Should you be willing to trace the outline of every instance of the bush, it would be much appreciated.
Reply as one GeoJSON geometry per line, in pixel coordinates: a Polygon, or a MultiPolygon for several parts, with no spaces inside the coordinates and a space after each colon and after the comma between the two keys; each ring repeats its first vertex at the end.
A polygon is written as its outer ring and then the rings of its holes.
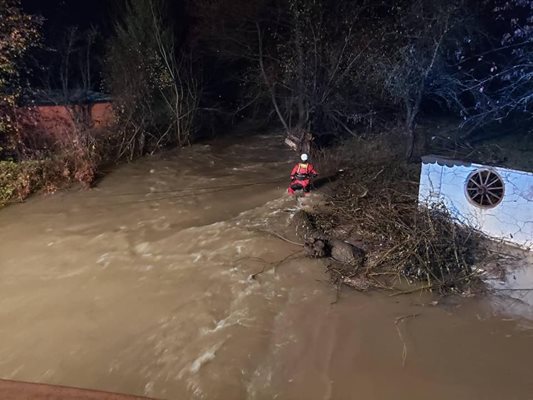
{"type": "Polygon", "coordinates": [[[13,201],[21,201],[28,197],[33,192],[39,189],[42,185],[41,179],[43,167],[43,163],[32,161],[17,163],[9,161],[0,161],[0,207],[5,205],[13,201]]]}
{"type": "Polygon", "coordinates": [[[22,201],[32,194],[41,191],[51,194],[60,188],[69,186],[76,181],[85,187],[89,187],[96,178],[97,171],[106,149],[104,144],[95,144],[88,148],[79,145],[79,142],[74,142],[72,145],[61,147],[58,152],[43,159],[27,160],[18,162],[8,161],[0,161],[0,207],[16,201],[22,201]]]}

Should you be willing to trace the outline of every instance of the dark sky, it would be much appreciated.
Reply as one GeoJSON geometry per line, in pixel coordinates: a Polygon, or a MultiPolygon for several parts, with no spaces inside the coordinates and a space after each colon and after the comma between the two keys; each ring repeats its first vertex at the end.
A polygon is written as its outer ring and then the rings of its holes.
{"type": "Polygon", "coordinates": [[[95,25],[105,29],[109,23],[109,16],[111,12],[113,1],[105,0],[92,0],[88,1],[76,0],[22,0],[23,7],[27,13],[42,15],[45,19],[44,31],[49,32],[57,32],[68,26],[78,26],[82,29],[95,25]]]}
{"type": "MultiPolygon", "coordinates": [[[[120,14],[120,0],[22,0],[23,7],[26,12],[43,16],[45,20],[43,31],[46,38],[53,41],[53,37],[65,31],[65,27],[78,26],[82,31],[92,26],[97,27],[104,37],[112,31],[113,18],[120,14]]],[[[172,0],[167,3],[168,11],[168,16],[172,16],[176,21],[180,21],[179,26],[183,25],[184,11],[184,2],[181,0],[172,0]]]]}
{"type": "MultiPolygon", "coordinates": [[[[33,71],[29,78],[31,85],[35,87],[45,86],[55,89],[60,86],[56,78],[59,76],[59,65],[56,52],[49,50],[60,48],[68,28],[77,26],[81,33],[92,27],[96,28],[102,38],[110,35],[112,24],[111,15],[115,15],[115,6],[119,0],[89,0],[85,1],[79,0],[22,0],[23,9],[27,13],[44,17],[44,23],[42,28],[43,46],[33,52],[28,62],[33,71]]],[[[100,86],[101,71],[102,66],[101,62],[106,48],[101,40],[94,45],[92,53],[95,61],[92,67],[95,88],[100,86]]],[[[79,79],[73,75],[73,80],[79,79]]]]}
{"type": "MultiPolygon", "coordinates": [[[[68,28],[77,27],[81,36],[90,28],[96,28],[98,33],[97,41],[94,45],[91,53],[93,57],[94,64],[92,70],[94,74],[93,82],[98,83],[101,76],[105,55],[107,39],[113,34],[113,25],[121,13],[122,0],[21,0],[24,11],[29,14],[38,15],[44,17],[44,23],[41,30],[43,46],[32,54],[31,63],[34,67],[32,78],[32,85],[38,86],[43,79],[41,75],[50,76],[58,76],[57,54],[52,49],[59,49],[63,45],[68,28]]],[[[167,16],[183,23],[184,13],[182,0],[172,0],[168,2],[167,16]]],[[[179,22],[176,26],[182,28],[186,25],[179,22]]]]}

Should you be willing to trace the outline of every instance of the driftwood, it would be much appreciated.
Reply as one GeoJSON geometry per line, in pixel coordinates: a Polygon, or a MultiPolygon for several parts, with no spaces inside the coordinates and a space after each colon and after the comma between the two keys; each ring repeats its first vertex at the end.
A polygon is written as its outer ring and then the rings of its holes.
{"type": "Polygon", "coordinates": [[[329,244],[331,248],[331,257],[335,260],[341,263],[350,265],[355,268],[361,268],[364,264],[365,258],[365,254],[364,250],[354,245],[341,240],[335,239],[330,239],[329,244]]]}
{"type": "Polygon", "coordinates": [[[288,136],[284,141],[287,146],[294,151],[297,151],[298,147],[298,143],[290,136],[288,136]]]}
{"type": "Polygon", "coordinates": [[[373,286],[369,280],[365,278],[351,277],[346,276],[341,279],[342,283],[356,290],[363,291],[367,290],[373,286]]]}

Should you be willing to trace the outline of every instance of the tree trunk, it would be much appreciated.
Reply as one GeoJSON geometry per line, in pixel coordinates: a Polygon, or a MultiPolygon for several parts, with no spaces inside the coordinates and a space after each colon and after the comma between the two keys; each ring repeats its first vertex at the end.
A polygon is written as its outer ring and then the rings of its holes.
{"type": "Polygon", "coordinates": [[[406,150],[405,157],[407,160],[411,160],[413,156],[416,139],[416,133],[413,126],[406,126],[407,134],[407,146],[406,150]]]}
{"type": "Polygon", "coordinates": [[[296,49],[298,66],[297,69],[297,94],[296,92],[297,101],[298,115],[297,128],[302,129],[307,129],[307,116],[305,102],[306,89],[305,86],[305,68],[304,64],[305,60],[304,54],[303,41],[301,27],[299,19],[296,19],[296,49]]]}
{"type": "Polygon", "coordinates": [[[408,161],[412,160],[414,153],[415,146],[416,140],[415,119],[419,112],[422,95],[422,91],[420,90],[415,100],[411,102],[409,98],[407,98],[404,101],[406,110],[405,123],[405,127],[407,135],[407,143],[405,156],[408,161]]]}
{"type": "Polygon", "coordinates": [[[263,44],[260,27],[258,23],[256,23],[256,27],[258,36],[259,63],[260,69],[265,83],[269,90],[271,97],[272,102],[277,115],[285,129],[288,133],[289,128],[287,123],[278,105],[276,96],[275,91],[275,84],[271,84],[266,72],[264,64],[263,55],[263,44]]]}

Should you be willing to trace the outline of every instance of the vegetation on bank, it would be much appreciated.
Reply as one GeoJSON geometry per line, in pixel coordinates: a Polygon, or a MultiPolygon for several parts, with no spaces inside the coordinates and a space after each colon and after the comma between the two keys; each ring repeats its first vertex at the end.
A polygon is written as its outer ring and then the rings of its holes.
{"type": "Polygon", "coordinates": [[[21,201],[25,199],[31,194],[37,191],[54,192],[68,180],[62,175],[63,172],[57,169],[60,163],[49,161],[24,161],[20,162],[6,161],[0,161],[0,207],[16,201],[21,201]]]}

